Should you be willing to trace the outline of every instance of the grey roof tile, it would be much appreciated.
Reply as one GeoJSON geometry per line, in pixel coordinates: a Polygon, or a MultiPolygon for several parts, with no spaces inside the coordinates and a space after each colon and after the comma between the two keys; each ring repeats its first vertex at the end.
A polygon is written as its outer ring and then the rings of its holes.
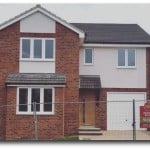
{"type": "Polygon", "coordinates": [[[72,24],[85,32],[85,43],[95,43],[112,44],[150,44],[150,35],[143,30],[139,25],[135,24],[103,24],[85,23],[72,23],[72,24]]]}
{"type": "Polygon", "coordinates": [[[7,78],[5,82],[7,85],[20,84],[18,85],[25,84],[32,84],[49,85],[64,85],[66,82],[66,75],[62,73],[10,73],[7,78]]]}
{"type": "Polygon", "coordinates": [[[100,80],[100,76],[96,75],[80,75],[80,86],[78,87],[83,88],[89,88],[87,89],[91,88],[90,89],[96,88],[100,88],[101,86],[100,80]]]}

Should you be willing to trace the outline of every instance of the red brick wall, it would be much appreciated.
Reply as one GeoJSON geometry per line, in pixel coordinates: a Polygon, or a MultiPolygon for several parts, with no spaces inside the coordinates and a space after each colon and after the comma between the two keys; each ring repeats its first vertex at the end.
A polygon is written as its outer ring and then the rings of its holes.
{"type": "MultiPolygon", "coordinates": [[[[19,35],[20,37],[19,32],[20,27],[19,26],[19,22],[16,23],[0,31],[0,105],[6,104],[6,100],[5,93],[6,90],[5,85],[5,80],[9,72],[18,72],[19,66],[19,35]]],[[[0,139],[5,137],[5,109],[3,106],[3,110],[1,107],[0,110],[0,139]]]]}
{"type": "MultiPolygon", "coordinates": [[[[66,73],[67,79],[66,91],[65,96],[65,102],[75,102],[79,101],[79,87],[78,89],[79,83],[79,36],[75,33],[63,26],[58,23],[56,25],[57,36],[56,39],[57,40],[56,49],[57,49],[56,54],[56,72],[62,72],[66,73]]],[[[65,134],[76,134],[78,130],[79,122],[79,109],[78,104],[65,104],[65,134]]]]}
{"type": "MultiPolygon", "coordinates": [[[[78,88],[79,76],[79,36],[75,33],[63,26],[56,22],[56,33],[20,33],[20,26],[19,28],[20,23],[19,22],[10,26],[5,29],[0,31],[0,72],[1,70],[0,79],[0,105],[5,104],[10,105],[8,104],[16,105],[16,87],[7,87],[7,101],[5,94],[6,89],[5,88],[5,82],[8,72],[19,72],[19,55],[20,41],[20,37],[51,37],[56,38],[56,73],[62,73],[60,72],[66,73],[67,79],[67,83],[66,88],[56,88],[55,102],[66,100],[64,101],[69,102],[75,102],[79,100],[79,92],[78,88]]],[[[61,137],[65,134],[70,134],[77,133],[78,126],[79,122],[79,109],[78,105],[65,104],[64,107],[61,103],[61,105],[55,105],[55,115],[51,116],[38,116],[38,124],[39,138],[52,138],[61,137]]],[[[16,115],[16,110],[15,106],[10,108],[4,109],[6,116],[4,116],[3,112],[0,108],[0,138],[4,138],[6,133],[6,139],[15,139],[19,138],[30,139],[34,138],[33,116],[27,115],[16,115]],[[6,131],[4,130],[6,125],[6,131]]]]}
{"type": "MultiPolygon", "coordinates": [[[[35,138],[34,129],[34,119],[33,115],[16,115],[16,105],[15,107],[16,101],[16,88],[12,87],[9,87],[7,90],[7,104],[11,105],[13,106],[7,107],[6,120],[6,139],[33,139],[35,138]]],[[[47,139],[58,138],[63,137],[64,133],[63,126],[63,118],[64,120],[63,113],[64,109],[62,104],[58,103],[61,102],[62,102],[63,95],[64,93],[63,88],[55,88],[55,102],[57,103],[55,106],[55,111],[54,115],[38,115],[37,118],[38,138],[41,139],[47,139]]]]}

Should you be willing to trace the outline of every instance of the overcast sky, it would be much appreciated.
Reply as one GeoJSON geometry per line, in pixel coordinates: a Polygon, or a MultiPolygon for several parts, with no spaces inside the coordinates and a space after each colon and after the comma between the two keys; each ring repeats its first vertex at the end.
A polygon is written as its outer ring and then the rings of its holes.
{"type": "MultiPolygon", "coordinates": [[[[44,7],[50,11],[68,22],[97,23],[134,23],[138,24],[146,31],[150,33],[150,3],[148,4],[89,4],[83,3],[85,4],[42,4],[40,5],[44,7]]],[[[1,23],[30,8],[35,6],[37,4],[4,4],[0,3],[0,23],[1,23]]]]}

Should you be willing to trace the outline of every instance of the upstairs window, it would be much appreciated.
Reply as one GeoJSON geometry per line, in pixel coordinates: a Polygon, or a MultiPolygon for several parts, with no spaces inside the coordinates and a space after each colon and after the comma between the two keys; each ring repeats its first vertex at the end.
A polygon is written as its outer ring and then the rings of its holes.
{"type": "Polygon", "coordinates": [[[40,39],[41,40],[38,39],[36,40],[34,40],[34,56],[32,57],[37,58],[42,58],[42,40],[40,39]]]}
{"type": "Polygon", "coordinates": [[[118,67],[121,68],[135,68],[136,66],[136,53],[135,49],[130,49],[132,48],[128,49],[126,49],[122,48],[118,50],[118,67]]]}
{"type": "Polygon", "coordinates": [[[54,42],[51,40],[45,40],[45,58],[48,59],[52,59],[54,55],[54,49],[53,51],[54,47],[54,42]]]}
{"type": "Polygon", "coordinates": [[[129,51],[128,49],[128,66],[135,66],[135,50],[134,49],[130,49],[129,51]]]}
{"type": "Polygon", "coordinates": [[[30,40],[28,39],[22,39],[22,58],[30,58],[30,40]]]}
{"type": "Polygon", "coordinates": [[[93,49],[89,48],[86,48],[85,50],[84,59],[84,63],[88,65],[94,64],[93,63],[93,49]]]}
{"type": "Polygon", "coordinates": [[[55,39],[49,38],[21,38],[21,48],[20,52],[21,54],[20,59],[23,60],[30,60],[37,61],[35,60],[44,61],[54,61],[55,59],[55,39]]]}

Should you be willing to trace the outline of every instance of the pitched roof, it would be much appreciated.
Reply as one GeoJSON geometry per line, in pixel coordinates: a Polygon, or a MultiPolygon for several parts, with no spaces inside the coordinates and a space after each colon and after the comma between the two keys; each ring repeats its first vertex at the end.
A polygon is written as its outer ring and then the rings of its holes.
{"type": "Polygon", "coordinates": [[[66,75],[62,73],[10,73],[7,78],[5,82],[8,85],[17,85],[15,84],[24,85],[34,84],[37,85],[35,84],[42,85],[65,85],[66,83],[66,75]]]}
{"type": "Polygon", "coordinates": [[[82,30],[85,32],[85,43],[93,43],[110,44],[150,44],[150,38],[149,34],[144,31],[139,25],[135,24],[103,24],[85,23],[73,23],[71,24],[82,30]]]}
{"type": "Polygon", "coordinates": [[[80,83],[79,88],[89,88],[87,89],[91,88],[90,89],[96,88],[100,88],[101,86],[100,80],[100,76],[96,75],[80,75],[80,83]]]}
{"type": "Polygon", "coordinates": [[[84,41],[85,43],[89,43],[112,44],[150,44],[150,38],[149,34],[144,31],[139,25],[135,24],[108,24],[88,23],[69,23],[52,13],[39,5],[36,5],[36,6],[28,10],[1,24],[0,25],[0,30],[18,21],[23,19],[28,16],[36,12],[40,12],[42,13],[48,17],[56,21],[70,29],[80,35],[78,36],[83,39],[84,37],[84,41]]]}
{"type": "Polygon", "coordinates": [[[84,32],[80,29],[76,27],[64,20],[52,13],[46,9],[42,7],[40,6],[42,5],[35,5],[37,6],[33,7],[26,11],[8,20],[1,24],[0,25],[0,30],[22,19],[23,19],[28,16],[36,12],[40,12],[47,16],[48,17],[56,21],[70,29],[75,32],[79,34],[79,37],[84,38],[84,32]]]}

